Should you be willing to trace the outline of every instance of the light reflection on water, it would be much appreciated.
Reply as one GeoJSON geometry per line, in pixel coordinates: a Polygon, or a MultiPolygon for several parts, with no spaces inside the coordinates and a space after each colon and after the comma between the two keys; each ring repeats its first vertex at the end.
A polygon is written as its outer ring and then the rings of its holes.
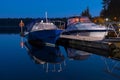
{"type": "MultiPolygon", "coordinates": [[[[103,59],[104,57],[99,56],[92,54],[85,53],[88,55],[79,54],[82,52],[80,50],[70,49],[71,48],[60,49],[60,47],[57,47],[57,50],[53,48],[52,49],[47,47],[47,48],[45,47],[38,49],[38,53],[37,51],[34,56],[33,54],[31,55],[26,49],[24,45],[24,49],[20,47],[20,36],[17,34],[1,34],[0,37],[0,64],[1,62],[0,69],[0,80],[19,80],[23,79],[36,80],[74,80],[119,80],[120,78],[120,65],[116,66],[115,67],[111,73],[109,72],[108,71],[105,63],[103,59]],[[67,57],[60,57],[60,55],[59,55],[60,58],[58,59],[54,56],[54,59],[52,54],[51,56],[52,56],[51,62],[48,62],[51,60],[45,60],[49,58],[47,58],[42,56],[42,64],[40,64],[41,60],[38,58],[41,58],[41,55],[37,55],[40,53],[41,54],[45,54],[44,50],[42,49],[45,49],[49,54],[48,50],[51,50],[51,53],[55,53],[54,51],[61,53],[65,52],[67,53],[67,57]],[[48,72],[46,72],[47,68],[47,63],[49,63],[48,66],[49,64],[48,72]],[[34,59],[38,60],[38,62],[37,63],[34,59]],[[75,54],[70,54],[73,53],[76,52],[75,54]],[[43,66],[44,62],[46,64],[43,66]],[[58,61],[59,62],[54,62],[54,61],[58,61]],[[83,56],[85,57],[81,57],[81,55],[83,56]],[[55,67],[54,69],[54,65],[55,63],[55,67]],[[35,57],[36,55],[37,57],[37,58],[35,57]],[[64,51],[61,51],[62,50],[64,51]]],[[[115,61],[110,59],[106,59],[106,60],[110,66],[109,68],[111,69],[113,65],[111,64],[114,64],[119,61],[115,61]]],[[[33,51],[34,54],[34,49],[33,51]]],[[[46,55],[48,56],[47,53],[46,55]]],[[[56,55],[57,56],[58,58],[58,55],[56,55]]],[[[37,48],[33,48],[35,49],[37,48]]]]}

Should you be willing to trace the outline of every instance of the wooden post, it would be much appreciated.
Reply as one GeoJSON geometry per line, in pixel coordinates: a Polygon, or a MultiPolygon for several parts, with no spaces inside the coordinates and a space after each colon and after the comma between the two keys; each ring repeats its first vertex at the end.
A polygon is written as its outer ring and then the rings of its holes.
{"type": "Polygon", "coordinates": [[[21,36],[23,36],[23,32],[24,22],[21,20],[19,24],[19,25],[21,28],[21,36]]]}

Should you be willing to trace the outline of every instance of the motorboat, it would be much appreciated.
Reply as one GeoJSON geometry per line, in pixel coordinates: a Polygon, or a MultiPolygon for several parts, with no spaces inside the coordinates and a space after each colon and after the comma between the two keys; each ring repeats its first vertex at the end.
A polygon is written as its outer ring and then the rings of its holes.
{"type": "Polygon", "coordinates": [[[71,17],[73,18],[69,18],[67,22],[67,27],[62,33],[62,34],[67,35],[77,35],[82,36],[95,37],[99,37],[100,40],[104,39],[107,34],[109,30],[110,30],[112,29],[105,27],[107,26],[98,25],[90,21],[91,20],[87,17],[71,17]]]}
{"type": "Polygon", "coordinates": [[[55,43],[56,41],[59,37],[61,33],[62,29],[60,29],[52,22],[47,19],[47,13],[46,15],[46,19],[44,20],[38,19],[33,21],[29,24],[26,26],[24,34],[26,38],[27,37],[28,40],[41,40],[47,43],[55,43]]]}
{"type": "Polygon", "coordinates": [[[25,35],[28,40],[41,40],[47,43],[55,43],[57,39],[58,39],[60,35],[62,30],[57,28],[58,27],[54,24],[50,22],[43,22],[43,20],[39,21],[41,20],[35,20],[35,21],[26,26],[26,28],[25,35]]]}

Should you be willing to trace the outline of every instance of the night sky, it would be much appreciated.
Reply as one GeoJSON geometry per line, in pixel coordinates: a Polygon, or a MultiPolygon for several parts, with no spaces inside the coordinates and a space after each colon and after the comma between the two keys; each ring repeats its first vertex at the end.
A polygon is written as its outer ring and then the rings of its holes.
{"type": "Polygon", "coordinates": [[[75,15],[79,15],[84,10],[88,7],[89,7],[90,13],[93,17],[95,16],[99,16],[100,12],[102,8],[102,0],[1,0],[0,3],[0,18],[24,18],[28,17],[32,18],[45,17],[44,14],[47,10],[48,16],[49,17],[51,18],[56,17],[67,17],[75,15]]]}

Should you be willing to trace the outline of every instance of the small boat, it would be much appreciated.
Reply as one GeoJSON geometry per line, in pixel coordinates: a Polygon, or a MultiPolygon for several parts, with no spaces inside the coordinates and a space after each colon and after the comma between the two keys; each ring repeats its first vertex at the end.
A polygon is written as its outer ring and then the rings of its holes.
{"type": "Polygon", "coordinates": [[[26,36],[28,40],[42,40],[43,42],[50,43],[55,43],[56,41],[59,37],[62,31],[62,29],[59,29],[56,25],[51,22],[50,23],[47,19],[45,22],[42,20],[37,20],[33,21],[33,22],[26,26],[25,36],[26,36]]]}
{"type": "Polygon", "coordinates": [[[98,25],[90,21],[91,20],[87,17],[71,17],[73,18],[69,18],[68,21],[66,30],[62,32],[62,34],[67,35],[77,35],[84,36],[95,37],[99,37],[100,40],[104,39],[107,34],[109,30],[110,30],[112,29],[105,27],[107,26],[98,25]]]}

